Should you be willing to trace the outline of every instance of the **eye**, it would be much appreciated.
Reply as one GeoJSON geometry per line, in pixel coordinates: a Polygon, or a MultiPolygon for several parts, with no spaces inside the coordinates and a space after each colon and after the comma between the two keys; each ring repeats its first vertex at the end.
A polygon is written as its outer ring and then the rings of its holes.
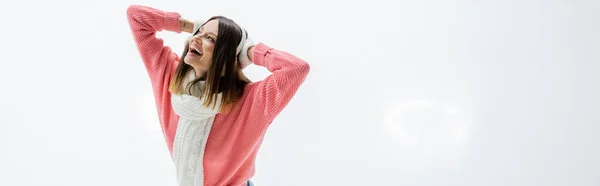
{"type": "Polygon", "coordinates": [[[216,42],[214,41],[216,40],[211,37],[207,37],[211,42],[216,42]]]}

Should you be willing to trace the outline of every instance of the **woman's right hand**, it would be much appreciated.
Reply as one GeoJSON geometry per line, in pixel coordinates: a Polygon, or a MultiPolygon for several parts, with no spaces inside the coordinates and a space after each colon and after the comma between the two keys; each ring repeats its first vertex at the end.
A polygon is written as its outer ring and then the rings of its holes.
{"type": "Polygon", "coordinates": [[[186,19],[182,18],[179,19],[180,23],[180,28],[182,32],[187,32],[191,34],[193,34],[195,26],[194,22],[192,22],[186,19]]]}
{"type": "Polygon", "coordinates": [[[185,19],[180,19],[180,26],[182,31],[185,32],[192,34],[186,38],[184,45],[188,44],[194,33],[197,32],[202,25],[206,21],[202,20],[197,20],[193,22],[190,21],[185,19]]]}

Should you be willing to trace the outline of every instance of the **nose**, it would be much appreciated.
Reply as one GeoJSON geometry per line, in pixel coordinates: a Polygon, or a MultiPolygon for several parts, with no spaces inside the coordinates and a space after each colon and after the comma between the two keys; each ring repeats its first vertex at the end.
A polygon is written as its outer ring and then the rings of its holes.
{"type": "Polygon", "coordinates": [[[201,41],[201,36],[200,35],[197,35],[193,36],[191,40],[193,41],[191,42],[198,42],[196,43],[201,44],[202,40],[201,41]]]}

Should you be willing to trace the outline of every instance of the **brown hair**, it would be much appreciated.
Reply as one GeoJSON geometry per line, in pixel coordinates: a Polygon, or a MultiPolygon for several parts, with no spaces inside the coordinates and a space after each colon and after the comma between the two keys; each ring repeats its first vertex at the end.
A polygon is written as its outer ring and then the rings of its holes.
{"type": "Polygon", "coordinates": [[[237,60],[236,49],[242,38],[242,30],[234,21],[222,16],[213,16],[203,24],[209,21],[215,19],[219,20],[218,29],[218,36],[215,45],[212,62],[207,72],[199,78],[193,80],[183,88],[182,85],[183,81],[189,72],[193,73],[193,67],[187,64],[183,61],[184,57],[188,51],[188,43],[185,44],[184,50],[170,84],[169,91],[176,94],[185,93],[196,96],[200,98],[205,98],[202,106],[211,106],[215,108],[217,101],[217,94],[222,92],[221,104],[220,102],[221,111],[225,111],[230,110],[233,105],[243,94],[244,88],[250,81],[243,73],[240,65],[237,60]],[[202,85],[200,81],[206,81],[202,85]]]}

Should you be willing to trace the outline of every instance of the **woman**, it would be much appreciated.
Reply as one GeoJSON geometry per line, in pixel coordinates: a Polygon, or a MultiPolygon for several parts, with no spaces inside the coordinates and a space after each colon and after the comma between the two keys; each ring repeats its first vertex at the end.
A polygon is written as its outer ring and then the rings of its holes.
{"type": "Polygon", "coordinates": [[[308,74],[310,67],[306,62],[290,54],[270,47],[262,43],[255,44],[248,38],[245,30],[228,18],[219,16],[213,17],[205,22],[192,22],[183,18],[176,12],[168,12],[141,5],[131,5],[127,11],[128,20],[135,42],[151,81],[161,127],[175,166],[178,183],[182,186],[234,186],[251,185],[250,179],[254,174],[255,158],[267,128],[275,118],[289,102],[308,74]],[[156,33],[163,30],[179,33],[186,32],[192,34],[186,42],[183,54],[179,56],[169,47],[164,45],[163,40],[156,38],[156,33]],[[242,69],[250,64],[266,67],[272,74],[263,80],[251,83],[244,75],[242,69]]]}

